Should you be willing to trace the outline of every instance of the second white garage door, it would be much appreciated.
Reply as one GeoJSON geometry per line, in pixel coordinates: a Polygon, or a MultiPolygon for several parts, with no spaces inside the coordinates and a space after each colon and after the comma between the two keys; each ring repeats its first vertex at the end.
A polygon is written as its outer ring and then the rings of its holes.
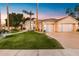
{"type": "Polygon", "coordinates": [[[53,32],[54,30],[53,25],[44,25],[44,30],[47,32],[53,32]]]}
{"type": "Polygon", "coordinates": [[[72,32],[73,28],[73,24],[63,24],[59,25],[59,32],[72,32]]]}

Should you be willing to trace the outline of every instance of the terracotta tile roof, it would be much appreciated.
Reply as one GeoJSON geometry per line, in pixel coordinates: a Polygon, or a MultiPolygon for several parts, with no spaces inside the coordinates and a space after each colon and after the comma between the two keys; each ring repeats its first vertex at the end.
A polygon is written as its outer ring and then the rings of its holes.
{"type": "Polygon", "coordinates": [[[49,19],[45,19],[41,21],[54,21],[55,22],[59,20],[60,19],[50,18],[49,19]]]}
{"type": "Polygon", "coordinates": [[[64,19],[68,17],[72,17],[70,16],[67,16],[63,17],[59,19],[52,18],[41,20],[39,21],[51,21],[56,22],[64,19]]]}

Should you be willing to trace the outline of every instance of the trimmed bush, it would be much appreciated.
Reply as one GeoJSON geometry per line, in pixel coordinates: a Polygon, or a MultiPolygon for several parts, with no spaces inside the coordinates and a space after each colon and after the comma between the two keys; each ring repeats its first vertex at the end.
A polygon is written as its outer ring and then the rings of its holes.
{"type": "Polygon", "coordinates": [[[12,33],[19,32],[19,30],[17,29],[12,29],[11,31],[12,33]]]}

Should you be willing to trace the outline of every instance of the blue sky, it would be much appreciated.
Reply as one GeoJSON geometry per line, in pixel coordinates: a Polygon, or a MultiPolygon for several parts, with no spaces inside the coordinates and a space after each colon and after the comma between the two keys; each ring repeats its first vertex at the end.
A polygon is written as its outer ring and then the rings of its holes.
{"type": "MultiPolygon", "coordinates": [[[[56,18],[64,16],[66,16],[65,11],[66,8],[72,8],[72,9],[77,5],[79,4],[73,3],[39,3],[39,7],[38,5],[39,9],[39,19],[50,18],[56,18]]],[[[36,4],[34,3],[9,3],[8,6],[9,6],[9,10],[11,10],[8,12],[12,13],[13,12],[18,13],[22,13],[22,11],[23,9],[28,11],[32,10],[31,11],[35,13],[36,11],[36,4]]],[[[3,19],[7,18],[6,17],[6,5],[8,4],[5,3],[0,3],[0,7],[2,18],[3,19]]],[[[27,16],[27,15],[26,14],[26,16],[27,16]]],[[[35,15],[34,14],[34,16],[35,16],[35,15]]]]}

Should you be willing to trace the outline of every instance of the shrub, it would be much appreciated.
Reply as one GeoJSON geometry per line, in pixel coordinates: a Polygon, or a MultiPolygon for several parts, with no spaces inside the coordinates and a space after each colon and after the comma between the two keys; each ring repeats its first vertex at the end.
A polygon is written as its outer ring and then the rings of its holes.
{"type": "Polygon", "coordinates": [[[17,32],[19,32],[19,30],[17,29],[12,29],[11,31],[12,33],[17,32]]]}
{"type": "Polygon", "coordinates": [[[24,31],[26,28],[23,28],[24,31]]]}
{"type": "Polygon", "coordinates": [[[10,31],[3,29],[1,31],[0,29],[0,33],[8,33],[10,31]]]}
{"type": "Polygon", "coordinates": [[[79,29],[77,29],[77,32],[79,32],[79,29]]]}

